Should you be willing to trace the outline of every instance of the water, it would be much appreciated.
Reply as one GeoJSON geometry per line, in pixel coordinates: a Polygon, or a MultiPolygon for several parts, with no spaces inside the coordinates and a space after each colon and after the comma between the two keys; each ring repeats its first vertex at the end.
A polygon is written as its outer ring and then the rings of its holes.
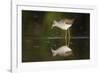
{"type": "MultiPolygon", "coordinates": [[[[51,12],[35,11],[22,11],[22,62],[30,62],[51,61],[72,60],[79,60],[90,59],[90,44],[89,27],[89,14],[77,13],[72,13],[56,12],[51,12]],[[70,29],[70,39],[69,46],[72,50],[73,54],[69,56],[65,57],[59,56],[52,56],[51,48],[54,49],[56,49],[66,44],[65,35],[66,31],[60,29],[55,27],[52,30],[51,27],[54,20],[59,20],[65,18],[69,18],[67,17],[71,18],[75,18],[76,19],[71,28],[70,29]]],[[[68,36],[67,37],[68,39],[68,36]]]]}
{"type": "Polygon", "coordinates": [[[73,53],[74,54],[68,57],[62,57],[58,56],[54,57],[52,55],[51,48],[56,49],[64,44],[64,39],[61,39],[61,36],[60,39],[53,39],[52,37],[52,40],[49,36],[50,39],[47,40],[48,39],[38,39],[28,40],[26,41],[27,45],[23,46],[26,48],[23,48],[23,54],[22,52],[23,56],[23,60],[22,58],[23,62],[27,62],[42,61],[46,61],[61,60],[75,60],[84,59],[88,59],[91,57],[89,56],[90,54],[89,51],[90,53],[89,41],[88,40],[90,39],[71,39],[70,46],[71,50],[72,48],[73,53]],[[46,40],[45,41],[42,42],[42,40],[46,40]]]}

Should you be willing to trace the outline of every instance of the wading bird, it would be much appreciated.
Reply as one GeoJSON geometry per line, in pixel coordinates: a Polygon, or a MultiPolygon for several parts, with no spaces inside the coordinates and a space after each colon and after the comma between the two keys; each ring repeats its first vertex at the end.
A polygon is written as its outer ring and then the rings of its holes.
{"type": "Polygon", "coordinates": [[[53,23],[52,27],[50,28],[54,29],[52,28],[57,27],[63,30],[66,30],[71,27],[74,21],[74,19],[65,19],[58,21],[54,20],[53,23]]]}
{"type": "Polygon", "coordinates": [[[56,50],[52,49],[51,50],[53,56],[58,56],[56,55],[61,56],[68,56],[72,55],[72,50],[67,46],[62,46],[57,49],[56,50]]]}

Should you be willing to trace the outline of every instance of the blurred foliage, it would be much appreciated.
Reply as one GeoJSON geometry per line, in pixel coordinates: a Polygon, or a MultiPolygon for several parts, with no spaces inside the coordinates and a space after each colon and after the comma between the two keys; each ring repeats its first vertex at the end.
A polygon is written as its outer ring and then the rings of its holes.
{"type": "Polygon", "coordinates": [[[26,62],[43,61],[66,60],[83,59],[89,59],[89,39],[83,40],[78,39],[76,40],[71,39],[71,42],[73,43],[69,43],[75,55],[74,56],[66,57],[58,57],[60,56],[53,57],[51,52],[51,48],[54,49],[56,49],[61,46],[65,44],[65,38],[64,40],[65,33],[66,31],[60,29],[55,27],[52,30],[51,27],[52,25],[54,20],[56,20],[58,21],[62,19],[69,18],[75,18],[75,21],[72,27],[71,28],[71,36],[85,36],[89,37],[89,14],[77,13],[73,13],[57,12],[52,12],[36,11],[29,11],[23,10],[22,13],[22,62],[26,62]]]}

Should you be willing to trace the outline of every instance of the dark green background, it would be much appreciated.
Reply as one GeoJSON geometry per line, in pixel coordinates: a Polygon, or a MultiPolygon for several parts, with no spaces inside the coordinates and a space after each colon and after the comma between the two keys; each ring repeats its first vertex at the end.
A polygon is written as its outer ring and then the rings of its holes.
{"type": "Polygon", "coordinates": [[[30,62],[43,61],[47,61],[64,60],[72,60],[89,59],[90,57],[90,37],[89,33],[90,33],[89,29],[90,25],[90,14],[86,13],[74,13],[56,12],[34,11],[22,10],[22,62],[30,62]],[[61,46],[65,44],[64,35],[65,35],[65,31],[55,27],[52,30],[51,27],[52,25],[54,20],[56,20],[58,21],[66,18],[72,19],[74,18],[75,20],[71,28],[70,27],[71,39],[70,46],[69,46],[73,51],[73,55],[68,57],[61,57],[59,56],[53,57],[51,52],[51,48],[54,49],[56,49],[61,46]]]}

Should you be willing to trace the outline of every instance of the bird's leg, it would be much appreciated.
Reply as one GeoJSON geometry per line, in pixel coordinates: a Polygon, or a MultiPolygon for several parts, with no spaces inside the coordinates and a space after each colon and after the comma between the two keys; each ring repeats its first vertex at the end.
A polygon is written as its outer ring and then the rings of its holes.
{"type": "Polygon", "coordinates": [[[67,30],[65,30],[65,45],[67,45],[67,30]]]}
{"type": "Polygon", "coordinates": [[[68,47],[70,43],[70,27],[68,30],[68,47]]]}

